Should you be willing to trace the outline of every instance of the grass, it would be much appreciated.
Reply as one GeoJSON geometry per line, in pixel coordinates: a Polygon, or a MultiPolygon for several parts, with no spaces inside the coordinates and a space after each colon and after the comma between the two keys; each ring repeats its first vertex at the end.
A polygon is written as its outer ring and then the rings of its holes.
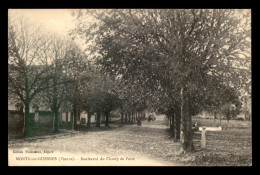
{"type": "Polygon", "coordinates": [[[201,126],[222,126],[224,130],[215,132],[211,131],[207,131],[206,137],[207,139],[207,145],[205,149],[200,149],[200,144],[201,134],[199,133],[195,134],[194,137],[195,142],[194,143],[196,150],[195,152],[186,154],[186,158],[188,156],[190,159],[189,163],[193,165],[206,166],[248,166],[252,165],[252,142],[251,123],[247,121],[243,121],[233,120],[229,121],[229,123],[226,121],[215,121],[215,123],[213,119],[194,119],[193,121],[198,123],[201,126]],[[248,127],[241,127],[241,124],[246,124],[248,127]]]}

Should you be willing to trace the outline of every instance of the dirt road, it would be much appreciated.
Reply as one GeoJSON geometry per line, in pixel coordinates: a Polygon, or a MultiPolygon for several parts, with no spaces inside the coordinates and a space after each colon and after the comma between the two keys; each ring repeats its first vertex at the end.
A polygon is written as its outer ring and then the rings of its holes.
{"type": "Polygon", "coordinates": [[[171,158],[178,154],[181,149],[178,143],[174,143],[172,139],[167,132],[168,126],[165,125],[164,117],[159,117],[156,121],[150,122],[144,121],[142,126],[132,125],[126,125],[122,126],[115,124],[111,124],[109,128],[102,127],[99,129],[94,128],[87,131],[74,132],[68,135],[57,137],[49,137],[44,139],[40,139],[20,142],[14,142],[9,144],[9,163],[17,165],[38,165],[42,166],[47,165],[58,166],[62,165],[77,166],[175,166],[181,165],[171,161],[171,158]],[[26,160],[19,160],[23,157],[29,156],[26,160]],[[19,151],[24,153],[14,153],[19,151]]]}

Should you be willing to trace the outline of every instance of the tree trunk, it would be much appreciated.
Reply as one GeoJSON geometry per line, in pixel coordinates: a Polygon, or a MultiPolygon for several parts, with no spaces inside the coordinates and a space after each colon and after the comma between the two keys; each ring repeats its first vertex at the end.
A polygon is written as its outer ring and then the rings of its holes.
{"type": "MultiPolygon", "coordinates": [[[[24,115],[23,109],[24,107],[22,102],[19,110],[19,117],[21,117],[21,120],[19,122],[19,128],[22,134],[23,134],[24,126],[25,126],[24,123],[25,123],[24,119],[25,113],[24,115]]],[[[9,113],[8,111],[8,115],[9,117],[9,113]]]]}
{"type": "Polygon", "coordinates": [[[167,117],[169,118],[170,130],[171,132],[172,128],[172,121],[171,123],[172,117],[171,119],[170,113],[166,114],[169,115],[167,117]]]}
{"type": "Polygon", "coordinates": [[[181,125],[180,120],[180,115],[179,114],[176,110],[178,110],[178,109],[175,110],[175,115],[174,113],[175,117],[175,126],[176,130],[175,135],[175,140],[180,140],[180,133],[181,135],[180,128],[181,125]]]}
{"type": "Polygon", "coordinates": [[[66,112],[66,126],[68,123],[68,112],[66,112]]]}
{"type": "MultiPolygon", "coordinates": [[[[54,113],[54,131],[52,132],[57,133],[58,133],[58,127],[59,119],[59,115],[58,111],[59,111],[58,103],[57,90],[58,92],[57,85],[57,77],[55,72],[55,76],[53,80],[54,87],[53,88],[53,97],[52,110],[54,113]]],[[[55,70],[56,72],[56,69],[55,70]]]]}
{"type": "Polygon", "coordinates": [[[26,137],[30,135],[29,129],[30,130],[29,115],[29,103],[26,99],[25,107],[24,120],[23,132],[23,136],[26,137]]]}
{"type": "Polygon", "coordinates": [[[110,112],[105,112],[106,121],[105,122],[105,126],[108,127],[109,127],[109,116],[110,112]]]}
{"type": "Polygon", "coordinates": [[[79,108],[77,108],[77,120],[80,121],[80,117],[81,109],[79,108]]]}
{"type": "MultiPolygon", "coordinates": [[[[55,96],[53,101],[55,101],[53,103],[52,110],[54,114],[54,128],[53,132],[56,133],[58,133],[58,127],[59,119],[59,115],[58,110],[59,110],[57,106],[57,97],[55,96]]],[[[56,90],[53,91],[56,92],[56,90]]],[[[55,90],[55,87],[54,88],[55,90]]]]}
{"type": "Polygon", "coordinates": [[[127,113],[125,113],[125,123],[127,123],[127,113]]]}
{"type": "Polygon", "coordinates": [[[125,113],[121,112],[121,124],[125,123],[124,122],[124,114],[125,113]]]}
{"type": "Polygon", "coordinates": [[[72,127],[75,131],[77,128],[77,111],[75,103],[73,106],[73,123],[72,127]]]}
{"type": "Polygon", "coordinates": [[[180,141],[183,143],[184,142],[182,137],[181,136],[183,136],[184,125],[183,121],[184,113],[183,106],[184,108],[183,104],[184,104],[183,92],[183,88],[182,86],[180,93],[181,103],[180,110],[180,141]]]}
{"type": "Polygon", "coordinates": [[[174,113],[173,109],[170,108],[168,111],[168,113],[170,121],[170,128],[171,134],[174,138],[175,137],[175,133],[174,120],[174,113]]]}
{"type": "Polygon", "coordinates": [[[182,120],[183,125],[183,129],[184,139],[183,147],[185,151],[190,152],[194,150],[193,141],[193,136],[191,112],[190,111],[190,103],[188,98],[184,92],[183,96],[182,107],[182,116],[183,122],[182,120]]]}
{"type": "Polygon", "coordinates": [[[180,133],[181,129],[181,119],[180,110],[181,109],[177,108],[175,110],[176,126],[176,135],[175,139],[178,140],[180,140],[180,135],[181,131],[180,133]]]}
{"type": "Polygon", "coordinates": [[[54,112],[54,131],[52,132],[57,133],[58,133],[58,129],[59,115],[58,117],[59,114],[57,109],[55,109],[54,112]]]}
{"type": "Polygon", "coordinates": [[[175,138],[175,134],[177,133],[175,133],[176,127],[175,128],[176,124],[175,121],[176,119],[174,114],[175,114],[173,110],[172,113],[172,128],[173,126],[172,132],[173,138],[175,138]]]}
{"type": "Polygon", "coordinates": [[[100,112],[97,112],[97,116],[96,127],[100,127],[100,112]]]}
{"type": "Polygon", "coordinates": [[[28,82],[28,78],[26,74],[25,77],[25,107],[24,120],[23,135],[25,137],[29,136],[30,133],[29,129],[30,130],[29,116],[30,104],[30,95],[28,90],[29,88],[28,82]]]}
{"type": "Polygon", "coordinates": [[[131,113],[129,111],[128,116],[128,121],[130,124],[131,117],[131,113]]]}
{"type": "Polygon", "coordinates": [[[74,113],[72,112],[70,112],[70,122],[71,120],[70,124],[71,130],[74,130],[74,113]]]}
{"type": "Polygon", "coordinates": [[[88,118],[87,123],[87,128],[90,128],[91,120],[91,113],[89,112],[86,114],[88,115],[87,120],[88,118]]]}

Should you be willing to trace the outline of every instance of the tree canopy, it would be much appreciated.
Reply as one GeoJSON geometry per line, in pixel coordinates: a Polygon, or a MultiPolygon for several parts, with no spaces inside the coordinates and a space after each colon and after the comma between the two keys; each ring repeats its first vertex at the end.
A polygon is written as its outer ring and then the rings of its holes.
{"type": "MultiPolygon", "coordinates": [[[[183,9],[117,9],[93,10],[81,10],[75,13],[78,23],[75,32],[86,37],[87,44],[92,40],[91,51],[95,54],[94,58],[101,64],[106,71],[129,86],[136,87],[140,86],[142,90],[138,91],[141,99],[158,99],[149,103],[159,104],[158,108],[164,104],[168,107],[173,105],[182,104],[184,126],[183,130],[187,137],[191,130],[190,117],[195,115],[205,107],[206,102],[214,96],[213,94],[232,88],[239,94],[239,89],[249,82],[250,72],[250,60],[251,56],[250,49],[251,36],[250,21],[250,11],[245,10],[213,9],[183,9]],[[91,25],[84,25],[84,18],[90,15],[97,21],[91,25]]],[[[228,103],[230,99],[220,98],[221,101],[228,103]]]]}

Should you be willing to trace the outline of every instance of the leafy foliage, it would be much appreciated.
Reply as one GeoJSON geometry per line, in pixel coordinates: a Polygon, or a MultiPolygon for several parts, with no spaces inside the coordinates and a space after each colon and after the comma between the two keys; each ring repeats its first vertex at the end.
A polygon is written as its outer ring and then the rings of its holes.
{"type": "Polygon", "coordinates": [[[184,142],[185,148],[191,149],[192,142],[191,117],[206,109],[219,107],[237,100],[238,91],[247,83],[251,72],[247,70],[250,66],[250,20],[250,15],[249,11],[229,10],[203,10],[199,9],[183,10],[154,9],[150,10],[136,9],[128,9],[118,10],[110,9],[108,10],[82,10],[74,13],[76,17],[79,21],[75,33],[85,36],[88,43],[92,40],[91,52],[96,54],[95,58],[99,64],[101,64],[106,71],[116,78],[121,80],[125,86],[138,92],[139,97],[137,101],[149,100],[148,104],[165,113],[176,106],[181,106],[183,122],[184,142]],[[88,26],[84,24],[83,19],[89,15],[93,17],[98,21],[88,26]],[[236,91],[231,96],[224,94],[232,91],[236,91]]]}
{"type": "Polygon", "coordinates": [[[193,115],[197,114],[204,106],[202,102],[207,101],[214,94],[229,86],[237,88],[243,86],[247,80],[248,74],[247,70],[233,68],[241,65],[246,66],[250,66],[248,59],[250,56],[250,35],[249,20],[239,20],[243,17],[245,19],[251,16],[245,11],[229,10],[169,10],[165,9],[161,10],[157,9],[149,10],[134,10],[128,9],[126,10],[82,10],[77,13],[78,27],[74,31],[87,37],[87,42],[93,38],[95,44],[92,47],[92,52],[97,53],[96,58],[106,71],[119,78],[126,84],[138,90],[140,97],[146,100],[149,95],[153,99],[168,98],[164,101],[173,101],[169,103],[174,104],[180,102],[179,93],[180,87],[185,87],[186,91],[194,103],[192,103],[193,115]],[[84,18],[88,15],[91,15],[98,21],[89,27],[83,25],[84,18]],[[144,91],[139,90],[137,86],[141,86],[144,91]],[[245,78],[237,78],[241,76],[245,78]]]}

